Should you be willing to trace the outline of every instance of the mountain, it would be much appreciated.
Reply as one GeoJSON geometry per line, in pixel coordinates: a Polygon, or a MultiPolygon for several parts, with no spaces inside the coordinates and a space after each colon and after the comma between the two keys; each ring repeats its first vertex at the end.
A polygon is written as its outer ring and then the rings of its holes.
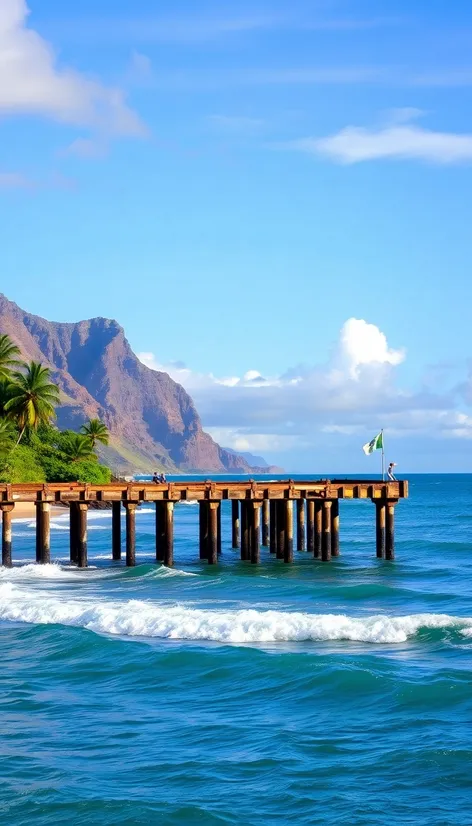
{"type": "Polygon", "coordinates": [[[77,430],[86,419],[96,416],[103,420],[111,432],[110,447],[102,449],[102,457],[115,472],[124,473],[159,469],[174,470],[248,473],[253,469],[242,456],[222,449],[203,429],[193,401],[185,390],[165,373],[154,371],[142,364],[132,350],[120,325],[114,320],[99,318],[73,323],[50,322],[26,312],[0,294],[0,333],[6,333],[20,346],[23,359],[39,361],[51,368],[53,378],[62,391],[62,404],[58,411],[58,426],[77,430]]]}
{"type": "Polygon", "coordinates": [[[264,473],[277,473],[284,472],[283,468],[273,465],[269,465],[265,459],[261,456],[246,452],[238,453],[234,450],[225,446],[224,450],[229,453],[241,457],[250,465],[253,472],[264,473]]]}

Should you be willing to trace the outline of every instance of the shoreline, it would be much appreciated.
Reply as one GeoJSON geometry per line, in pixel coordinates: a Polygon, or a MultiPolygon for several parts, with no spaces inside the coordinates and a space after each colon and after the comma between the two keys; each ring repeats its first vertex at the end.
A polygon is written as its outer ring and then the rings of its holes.
{"type": "MultiPolygon", "coordinates": [[[[36,506],[34,502],[16,502],[12,514],[12,519],[13,521],[21,519],[36,519],[36,506]]],[[[57,517],[57,516],[68,512],[68,509],[57,505],[52,505],[51,510],[51,518],[57,517]]]]}

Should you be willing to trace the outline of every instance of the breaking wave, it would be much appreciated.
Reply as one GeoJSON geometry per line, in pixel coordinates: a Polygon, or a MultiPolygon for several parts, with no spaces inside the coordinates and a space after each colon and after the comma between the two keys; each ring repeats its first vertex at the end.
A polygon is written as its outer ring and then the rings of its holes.
{"type": "Polygon", "coordinates": [[[351,641],[378,644],[402,643],[423,630],[440,629],[456,630],[468,637],[472,636],[472,617],[461,618],[443,614],[418,614],[403,616],[378,615],[360,618],[339,614],[315,614],[270,610],[212,610],[191,608],[181,604],[162,604],[137,600],[122,602],[104,600],[99,602],[73,598],[60,599],[53,593],[24,590],[11,582],[2,581],[0,585],[0,620],[40,624],[58,624],[82,627],[100,634],[178,640],[211,641],[224,643],[245,644],[288,642],[351,641]]]}

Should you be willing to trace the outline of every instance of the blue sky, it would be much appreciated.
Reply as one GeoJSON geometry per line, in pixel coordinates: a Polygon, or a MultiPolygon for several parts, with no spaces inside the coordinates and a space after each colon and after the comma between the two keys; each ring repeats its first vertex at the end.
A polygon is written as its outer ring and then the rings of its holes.
{"type": "Polygon", "coordinates": [[[151,365],[168,369],[194,396],[205,424],[223,443],[264,453],[272,460],[296,470],[371,471],[371,462],[358,447],[384,425],[396,460],[407,470],[470,470],[472,384],[468,374],[472,351],[470,332],[470,210],[472,195],[472,125],[469,118],[472,83],[472,7],[466,2],[359,0],[204,2],[185,0],[82,0],[81,4],[46,0],[24,0],[3,0],[0,14],[0,218],[2,230],[2,290],[25,309],[57,321],[101,315],[119,319],[133,347],[151,365]]]}

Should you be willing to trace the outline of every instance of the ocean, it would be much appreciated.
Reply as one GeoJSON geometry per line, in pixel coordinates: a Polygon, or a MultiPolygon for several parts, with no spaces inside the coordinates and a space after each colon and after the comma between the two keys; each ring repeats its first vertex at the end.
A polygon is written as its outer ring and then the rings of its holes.
{"type": "Polygon", "coordinates": [[[11,826],[65,824],[69,826],[131,826],[138,823],[166,826],[271,826],[275,824],[470,826],[472,819],[472,475],[411,475],[410,498],[396,509],[396,561],[376,560],[374,506],[366,501],[341,502],[341,557],[327,564],[296,552],[293,566],[276,560],[263,548],[261,566],[242,563],[231,548],[230,504],[223,504],[223,555],[214,569],[198,560],[198,506],[184,503],[175,508],[175,568],[171,571],[154,563],[154,511],[143,505],[137,516],[137,568],[111,562],[111,513],[98,511],[89,513],[89,570],[79,571],[68,565],[68,516],[52,519],[52,565],[35,566],[34,523],[28,520],[13,523],[14,569],[0,569],[0,821],[11,826]]]}

